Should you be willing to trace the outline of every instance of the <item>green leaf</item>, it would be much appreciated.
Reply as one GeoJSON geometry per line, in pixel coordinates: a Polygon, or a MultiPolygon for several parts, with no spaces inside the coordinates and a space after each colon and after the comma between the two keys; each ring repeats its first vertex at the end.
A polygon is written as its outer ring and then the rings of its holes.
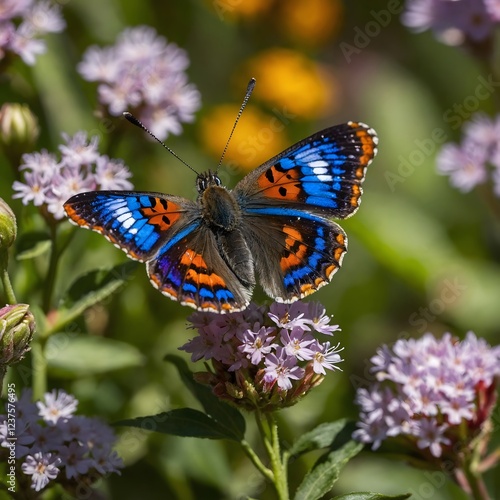
{"type": "Polygon", "coordinates": [[[124,286],[137,266],[136,262],[128,261],[109,269],[101,269],[93,270],[77,278],[67,291],[61,302],[56,322],[50,330],[53,332],[60,330],[64,325],[78,317],[88,308],[100,302],[119,290],[124,286]]]}
{"type": "Polygon", "coordinates": [[[16,250],[17,248],[16,256],[17,260],[26,260],[41,256],[50,250],[52,243],[48,233],[41,231],[30,231],[20,235],[16,244],[16,250]]]}
{"type": "Polygon", "coordinates": [[[298,488],[295,496],[295,500],[314,500],[320,498],[330,491],[337,480],[341,470],[347,462],[361,451],[363,445],[354,441],[349,441],[339,449],[330,452],[326,454],[315,464],[313,468],[305,477],[303,481],[298,488]]]}
{"type": "Polygon", "coordinates": [[[340,420],[321,424],[314,429],[300,436],[294,443],[289,451],[290,455],[299,455],[310,451],[329,447],[333,449],[337,448],[349,441],[350,441],[355,424],[344,419],[340,420]]]}
{"type": "Polygon", "coordinates": [[[144,358],[140,351],[126,343],[107,338],[78,334],[71,332],[66,332],[53,335],[47,340],[46,353],[48,366],[51,372],[61,376],[72,377],[102,373],[120,369],[140,366],[144,365],[144,358]]]}
{"type": "Polygon", "coordinates": [[[210,417],[221,425],[231,434],[231,438],[237,441],[241,441],[244,437],[246,428],[246,423],[244,417],[237,409],[222,401],[215,396],[210,388],[195,381],[193,377],[193,373],[189,370],[187,363],[180,357],[172,355],[168,355],[163,359],[175,365],[184,384],[198,400],[203,407],[205,411],[210,417]]]}
{"type": "Polygon", "coordinates": [[[335,496],[333,500],[404,500],[411,497],[411,494],[389,495],[382,494],[378,493],[366,492],[358,492],[337,496],[335,496]]]}
{"type": "Polygon", "coordinates": [[[186,408],[172,410],[155,415],[119,421],[114,424],[118,425],[136,427],[146,430],[183,437],[191,437],[213,439],[227,439],[240,441],[234,437],[231,431],[208,415],[198,410],[186,408]]]}

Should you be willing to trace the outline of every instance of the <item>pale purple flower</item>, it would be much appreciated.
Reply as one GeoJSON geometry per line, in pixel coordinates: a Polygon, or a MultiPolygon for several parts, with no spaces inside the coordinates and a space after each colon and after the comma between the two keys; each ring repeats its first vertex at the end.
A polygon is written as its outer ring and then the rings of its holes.
{"type": "Polygon", "coordinates": [[[152,27],[139,26],[125,30],[119,37],[115,45],[101,49],[94,46],[88,49],[78,66],[78,70],[85,80],[99,82],[98,93],[100,102],[106,106],[110,114],[116,116],[131,108],[135,111],[139,119],[162,141],[171,133],[178,134],[182,131],[182,123],[193,121],[195,112],[200,108],[200,94],[194,85],[189,83],[185,71],[189,63],[186,53],[174,44],[168,44],[165,38],[158,35],[152,27]]]}
{"type": "Polygon", "coordinates": [[[278,327],[283,328],[292,329],[295,327],[299,327],[305,330],[310,330],[309,324],[309,319],[306,315],[308,312],[308,308],[307,303],[297,301],[291,304],[287,304],[275,302],[272,303],[269,309],[268,316],[278,327]]]}
{"type": "Polygon", "coordinates": [[[494,194],[500,197],[500,188],[498,188],[498,170],[500,170],[500,115],[493,119],[482,113],[475,113],[469,122],[464,125],[463,132],[463,139],[461,144],[448,143],[443,146],[437,157],[437,163],[438,171],[445,175],[449,175],[451,184],[464,192],[472,190],[476,185],[486,182],[491,174],[494,194]]]}
{"type": "Polygon", "coordinates": [[[292,304],[273,303],[268,307],[251,304],[243,311],[222,315],[211,313],[195,312],[188,319],[199,334],[184,345],[180,349],[190,353],[193,361],[204,359],[212,361],[212,371],[199,374],[202,380],[207,380],[219,397],[226,387],[228,393],[224,397],[248,409],[259,407],[266,409],[289,406],[319,382],[328,370],[338,369],[337,365],[341,360],[339,346],[331,347],[329,342],[322,342],[314,335],[321,332],[331,335],[332,328],[323,306],[299,301],[292,304]]]}
{"type": "Polygon", "coordinates": [[[83,165],[89,165],[95,162],[99,158],[98,145],[99,140],[98,136],[93,136],[89,141],[87,133],[83,131],[79,131],[73,136],[62,132],[62,136],[66,144],[62,144],[58,147],[62,154],[62,161],[65,165],[76,168],[83,165]]]}
{"type": "Polygon", "coordinates": [[[480,148],[466,148],[450,143],[443,146],[436,159],[438,172],[444,175],[449,175],[451,184],[464,192],[470,191],[476,186],[485,182],[487,178],[487,172],[484,161],[485,161],[484,155],[480,148]]]}
{"type": "Polygon", "coordinates": [[[265,357],[265,371],[264,380],[267,386],[270,388],[276,383],[281,390],[288,390],[292,388],[292,380],[298,380],[302,378],[305,370],[297,365],[297,359],[291,356],[287,356],[285,349],[277,346],[276,350],[276,354],[271,353],[265,357]]]}
{"type": "Polygon", "coordinates": [[[299,360],[311,360],[315,355],[315,350],[311,349],[311,345],[316,344],[316,339],[310,335],[305,333],[303,329],[299,327],[294,327],[290,332],[286,329],[282,329],[280,333],[280,339],[287,355],[296,357],[299,360]]]}
{"type": "Polygon", "coordinates": [[[34,65],[37,55],[44,53],[46,49],[45,42],[40,37],[47,33],[62,31],[65,27],[65,23],[61,15],[61,7],[45,0],[40,1],[32,0],[3,0],[0,9],[0,60],[9,52],[18,55],[26,64],[34,65]]]}
{"type": "Polygon", "coordinates": [[[330,325],[331,317],[326,314],[326,309],[321,303],[317,302],[308,302],[308,316],[310,320],[309,323],[316,332],[321,333],[327,335],[333,335],[333,332],[340,330],[339,325],[330,325]]]}
{"type": "MultiPolygon", "coordinates": [[[[43,402],[31,403],[31,390],[25,390],[16,405],[16,424],[15,437],[16,459],[25,458],[24,463],[16,465],[26,474],[32,476],[32,487],[38,491],[42,489],[52,480],[58,481],[58,473],[62,472],[66,479],[72,479],[89,485],[99,479],[101,475],[117,471],[124,465],[112,448],[116,438],[112,428],[97,419],[73,415],[78,402],[74,397],[61,390],[45,394],[43,402]]],[[[0,420],[0,446],[8,448],[10,444],[6,418],[4,415],[0,420]]]]}
{"type": "Polygon", "coordinates": [[[500,20],[500,0],[484,0],[484,3],[487,11],[491,19],[495,22],[499,22],[500,20]]]}
{"type": "Polygon", "coordinates": [[[44,452],[44,453],[53,451],[58,447],[62,445],[64,441],[63,437],[63,433],[60,427],[56,425],[52,425],[48,426],[43,423],[39,423],[36,421],[31,423],[27,431],[33,438],[32,449],[38,451],[44,452]]]}
{"type": "Polygon", "coordinates": [[[459,342],[448,333],[438,340],[429,333],[418,340],[398,340],[393,347],[383,346],[372,359],[372,370],[377,380],[370,388],[358,388],[356,402],[361,409],[359,428],[353,435],[364,443],[372,442],[375,448],[380,445],[384,433],[388,436],[416,436],[419,449],[428,449],[434,457],[441,457],[442,445],[448,445],[462,433],[457,428],[470,429],[470,440],[474,437],[478,427],[488,418],[487,411],[491,411],[491,388],[500,373],[500,347],[492,347],[469,331],[464,341],[459,342]]]}
{"type": "Polygon", "coordinates": [[[133,188],[132,183],[128,180],[132,175],[122,160],[118,160],[110,159],[108,156],[104,155],[97,158],[94,177],[101,190],[129,190],[133,188]]]}
{"type": "Polygon", "coordinates": [[[465,123],[463,129],[464,137],[465,141],[472,143],[482,148],[486,155],[496,147],[500,139],[500,121],[498,118],[494,120],[484,113],[475,113],[471,118],[471,120],[465,123]]]}
{"type": "Polygon", "coordinates": [[[468,40],[480,42],[492,34],[495,19],[490,14],[482,0],[409,0],[406,5],[406,9],[402,16],[402,23],[417,32],[432,30],[437,38],[448,45],[458,45],[468,40]]]}
{"type": "Polygon", "coordinates": [[[63,219],[64,215],[63,204],[73,195],[86,191],[111,189],[122,190],[129,190],[134,188],[128,179],[131,175],[124,163],[120,160],[111,159],[104,155],[100,155],[98,151],[98,137],[94,136],[89,139],[87,133],[81,131],[72,136],[63,133],[64,143],[59,146],[61,157],[59,161],[54,154],[44,151],[22,155],[22,163],[19,168],[22,172],[24,182],[14,180],[13,187],[14,193],[13,198],[20,198],[25,205],[32,203],[36,206],[42,206],[57,220],[63,219]]]}
{"type": "Polygon", "coordinates": [[[342,369],[336,365],[343,361],[343,360],[338,353],[344,349],[339,347],[339,343],[338,345],[330,347],[330,342],[325,342],[314,355],[313,371],[318,374],[326,375],[325,369],[334,370],[340,370],[342,369]]]}
{"type": "Polygon", "coordinates": [[[437,421],[433,418],[429,419],[423,419],[415,422],[414,434],[418,437],[417,444],[418,448],[423,449],[428,448],[432,455],[436,457],[440,457],[442,453],[442,445],[450,445],[452,441],[443,434],[448,430],[449,426],[446,424],[439,425],[437,421]]]}
{"type": "Polygon", "coordinates": [[[23,15],[23,13],[27,12],[34,0],[2,0],[2,6],[0,10],[0,22],[2,22],[23,15]]]}
{"type": "Polygon", "coordinates": [[[26,475],[32,475],[32,483],[31,487],[36,491],[40,491],[52,480],[56,479],[60,471],[58,467],[61,461],[61,459],[57,457],[53,457],[51,453],[44,454],[40,452],[36,452],[33,456],[29,455],[26,458],[24,463],[22,464],[21,469],[26,475]]]}
{"type": "Polygon", "coordinates": [[[33,37],[33,31],[30,26],[23,24],[16,29],[13,33],[8,48],[13,52],[20,56],[23,61],[28,65],[34,65],[37,56],[41,54],[45,53],[46,47],[44,41],[33,37]]]}
{"type": "Polygon", "coordinates": [[[53,172],[59,169],[60,165],[55,155],[42,148],[42,151],[28,154],[23,154],[22,159],[23,163],[20,165],[19,170],[29,170],[39,175],[42,179],[49,178],[53,175],[53,172]]]}
{"type": "Polygon", "coordinates": [[[122,459],[118,456],[117,452],[110,449],[110,448],[103,447],[98,449],[93,450],[91,463],[93,468],[95,468],[102,476],[107,475],[113,473],[121,474],[119,469],[123,467],[123,463],[122,459]]]}
{"type": "Polygon", "coordinates": [[[249,329],[243,332],[238,333],[237,337],[242,342],[238,348],[241,352],[245,353],[253,365],[258,365],[264,357],[277,347],[277,344],[272,341],[275,339],[276,332],[274,328],[262,327],[257,331],[253,331],[249,329]]]}
{"type": "Polygon", "coordinates": [[[58,456],[61,460],[61,463],[64,464],[65,474],[67,479],[77,478],[82,475],[85,475],[90,469],[93,464],[93,460],[88,457],[88,449],[85,444],[80,443],[76,441],[71,441],[70,443],[59,446],[56,449],[58,456]]]}
{"type": "Polygon", "coordinates": [[[32,8],[28,11],[24,17],[24,22],[32,29],[35,34],[54,33],[63,31],[66,25],[61,15],[61,11],[60,6],[51,2],[46,0],[41,0],[43,1],[34,2],[32,8]]]}
{"type": "Polygon", "coordinates": [[[218,332],[216,328],[212,329],[208,327],[200,331],[200,334],[192,339],[178,349],[191,353],[191,359],[193,362],[202,359],[208,360],[213,358],[216,354],[220,346],[222,339],[222,335],[218,332]]]}
{"type": "Polygon", "coordinates": [[[14,198],[21,198],[22,204],[27,205],[32,202],[36,206],[40,206],[46,203],[46,196],[49,190],[48,184],[43,175],[37,172],[24,172],[24,178],[25,182],[14,181],[12,187],[15,192],[12,197],[14,198]]]}
{"type": "Polygon", "coordinates": [[[64,391],[55,389],[50,393],[45,393],[44,402],[37,402],[40,416],[48,423],[52,424],[56,424],[60,418],[65,419],[72,417],[76,410],[78,402],[74,396],[68,394],[64,391]]]}

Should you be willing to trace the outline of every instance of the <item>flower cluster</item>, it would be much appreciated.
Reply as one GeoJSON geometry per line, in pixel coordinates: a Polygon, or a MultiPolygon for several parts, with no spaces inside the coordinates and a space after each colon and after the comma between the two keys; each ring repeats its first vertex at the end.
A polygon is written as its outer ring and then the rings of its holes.
{"type": "Polygon", "coordinates": [[[46,0],[3,0],[0,10],[0,60],[4,59],[9,53],[19,55],[26,64],[33,65],[37,55],[44,53],[46,48],[44,41],[39,38],[47,33],[62,31],[65,27],[65,23],[60,13],[60,7],[46,0]]]}
{"type": "Polygon", "coordinates": [[[7,424],[7,416],[0,417],[0,458],[14,458],[20,466],[15,469],[24,472],[25,477],[17,477],[22,486],[23,479],[30,479],[31,483],[30,487],[36,491],[40,491],[52,481],[62,484],[68,492],[82,484],[89,485],[106,475],[113,473],[120,473],[119,469],[123,467],[122,461],[112,448],[116,439],[114,433],[110,427],[97,419],[74,415],[78,402],[74,397],[61,390],[45,394],[44,400],[35,403],[31,402],[31,391],[26,389],[16,403],[15,430],[7,424]]]}
{"type": "Polygon", "coordinates": [[[468,192],[478,185],[487,181],[490,174],[495,194],[500,198],[500,115],[493,119],[482,113],[476,113],[464,127],[464,135],[461,144],[448,143],[443,146],[437,157],[437,163],[438,171],[444,175],[449,175],[451,184],[464,192],[468,192]]]}
{"type": "Polygon", "coordinates": [[[185,71],[190,62],[185,52],[174,44],[167,43],[164,37],[158,36],[154,29],[146,26],[140,26],[126,30],[119,36],[116,45],[103,48],[93,46],[87,50],[78,66],[79,71],[85,80],[99,82],[98,92],[100,103],[106,107],[111,115],[117,116],[128,110],[133,111],[142,122],[159,138],[163,140],[171,133],[178,134],[182,131],[181,122],[193,122],[193,114],[200,108],[200,95],[195,86],[189,83],[185,71]]]}
{"type": "Polygon", "coordinates": [[[94,136],[89,141],[85,132],[79,131],[73,137],[63,134],[65,143],[59,146],[61,158],[57,159],[56,155],[44,150],[38,152],[22,155],[23,162],[19,169],[23,171],[24,182],[17,181],[13,182],[14,198],[20,198],[25,205],[32,203],[45,209],[57,220],[62,219],[64,215],[63,204],[71,196],[80,192],[89,191],[97,189],[106,190],[110,189],[127,190],[133,187],[127,179],[131,177],[131,173],[121,160],[110,159],[107,155],[100,155],[97,149],[98,145],[98,137],[94,136]]]}
{"type": "Polygon", "coordinates": [[[482,42],[491,36],[494,29],[500,20],[500,3],[496,0],[455,0],[451,1],[435,0],[409,0],[405,11],[402,17],[402,22],[408,27],[418,32],[431,29],[437,38],[448,45],[459,45],[466,42],[476,44],[482,42]]]}
{"type": "Polygon", "coordinates": [[[398,340],[392,348],[383,345],[371,360],[373,366],[371,370],[377,381],[371,387],[357,389],[357,403],[361,409],[360,421],[353,437],[364,443],[373,443],[372,449],[378,448],[384,440],[396,438],[429,461],[447,457],[452,458],[456,452],[471,443],[490,416],[495,400],[495,379],[500,373],[500,347],[491,348],[485,341],[476,337],[474,333],[469,332],[464,341],[460,342],[447,332],[440,341],[429,333],[418,340],[398,340]]]}
{"type": "Polygon", "coordinates": [[[269,308],[256,306],[253,302],[245,311],[224,315],[196,312],[188,319],[199,335],[180,348],[190,353],[193,361],[212,360],[213,372],[197,373],[197,380],[210,384],[216,395],[246,409],[257,409],[269,411],[296,403],[300,397],[322,381],[328,370],[339,369],[337,365],[341,361],[339,345],[331,346],[330,342],[321,342],[313,336],[313,332],[331,336],[338,329],[338,325],[330,325],[331,318],[325,314],[325,308],[317,302],[306,303],[298,301],[292,304],[273,303],[269,308]]]}

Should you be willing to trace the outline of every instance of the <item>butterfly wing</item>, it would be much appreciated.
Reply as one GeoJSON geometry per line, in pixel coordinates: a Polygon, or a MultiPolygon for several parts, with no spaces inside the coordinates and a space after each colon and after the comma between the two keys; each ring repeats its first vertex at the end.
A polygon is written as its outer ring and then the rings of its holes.
{"type": "Polygon", "coordinates": [[[251,248],[259,278],[266,292],[278,301],[291,302],[310,294],[329,282],[340,265],[347,248],[347,238],[345,232],[328,217],[346,218],[354,214],[359,206],[366,169],[377,152],[377,137],[372,128],[360,123],[349,122],[322,131],[303,140],[272,159],[248,175],[236,186],[234,193],[242,209],[243,217],[242,231],[251,248]]]}
{"type": "MultiPolygon", "coordinates": [[[[196,204],[186,199],[157,193],[114,191],[96,191],[78,194],[69,199],[64,206],[67,215],[74,224],[98,232],[127,254],[132,259],[147,263],[147,271],[152,284],[164,294],[175,300],[199,310],[222,312],[244,309],[249,302],[254,280],[246,273],[247,280],[239,280],[221,256],[220,247],[222,251],[230,244],[237,245],[237,241],[232,242],[217,241],[215,235],[203,223],[196,204]]],[[[246,248],[239,248],[244,254],[246,248]]]]}
{"type": "MultiPolygon", "coordinates": [[[[223,251],[215,233],[210,230],[206,225],[201,225],[196,232],[192,232],[173,244],[168,241],[160,250],[156,258],[147,263],[147,271],[153,285],[166,295],[179,302],[199,310],[222,313],[238,311],[246,308],[250,300],[253,288],[253,272],[249,280],[243,280],[240,275],[235,274],[232,269],[223,257],[223,251]]],[[[243,251],[249,252],[245,247],[243,251]]]]}
{"type": "Polygon", "coordinates": [[[354,214],[359,205],[362,192],[361,185],[365,177],[366,169],[376,154],[378,139],[374,130],[361,123],[349,122],[326,129],[311,136],[296,144],[270,160],[246,176],[234,189],[234,193],[243,208],[252,212],[268,206],[292,207],[327,217],[346,218],[354,214]]]}
{"type": "Polygon", "coordinates": [[[74,224],[100,233],[116,246],[121,249],[132,259],[144,262],[154,257],[161,246],[176,235],[177,239],[197,228],[200,222],[196,220],[196,205],[188,200],[158,193],[122,191],[93,191],[78,194],[70,198],[64,205],[65,213],[74,224]]]}

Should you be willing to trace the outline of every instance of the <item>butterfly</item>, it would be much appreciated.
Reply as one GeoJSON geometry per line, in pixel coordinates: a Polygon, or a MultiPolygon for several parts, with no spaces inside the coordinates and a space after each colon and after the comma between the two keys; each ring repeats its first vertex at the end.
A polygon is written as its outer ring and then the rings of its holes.
{"type": "Polygon", "coordinates": [[[96,191],[80,193],[70,198],[64,205],[66,215],[74,224],[100,233],[132,259],[145,263],[150,282],[166,296],[201,311],[227,313],[245,309],[249,304],[257,279],[266,293],[276,301],[290,303],[309,295],[328,283],[339,268],[347,249],[347,237],[343,229],[329,218],[344,219],[354,214],[359,207],[366,170],[377,152],[378,139],[374,130],[363,123],[350,121],[318,132],[292,146],[249,173],[231,191],[223,186],[216,172],[208,171],[197,175],[196,183],[198,194],[196,202],[177,196],[152,192],[120,191],[96,191]]]}

